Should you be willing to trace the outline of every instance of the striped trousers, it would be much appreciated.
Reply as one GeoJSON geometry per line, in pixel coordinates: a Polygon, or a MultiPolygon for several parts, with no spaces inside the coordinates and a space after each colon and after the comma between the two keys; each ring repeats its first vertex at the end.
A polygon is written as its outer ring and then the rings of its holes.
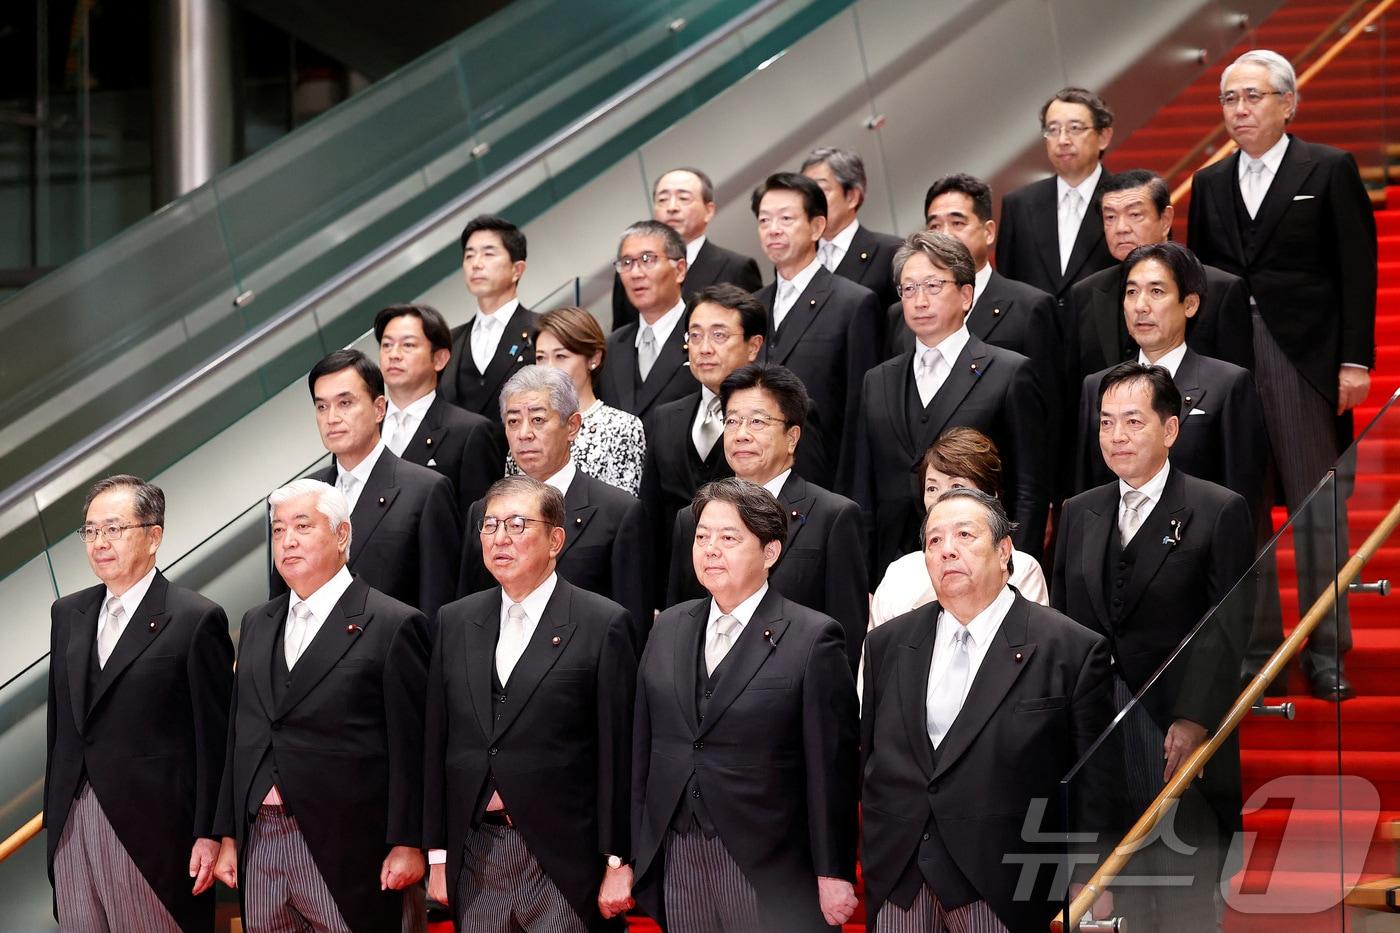
{"type": "Polygon", "coordinates": [[[123,933],[140,930],[144,933],[179,933],[179,927],[121,844],[90,785],[85,783],[71,808],[54,857],[54,880],[59,927],[63,933],[123,933]]]}
{"type": "Polygon", "coordinates": [[[480,828],[469,833],[465,846],[464,862],[457,881],[454,911],[460,933],[513,933],[522,929],[534,933],[585,933],[587,927],[550,878],[544,873],[519,832],[512,828],[484,823],[480,828]]]}
{"type": "Polygon", "coordinates": [[[881,906],[873,928],[876,933],[1007,933],[1006,928],[985,901],[979,900],[947,911],[926,885],[921,885],[919,891],[908,910],[888,902],[881,906]]]}
{"type": "Polygon", "coordinates": [[[762,929],[758,908],[757,894],[718,836],[709,838],[697,829],[685,833],[667,832],[663,888],[668,933],[748,933],[762,929]]]}

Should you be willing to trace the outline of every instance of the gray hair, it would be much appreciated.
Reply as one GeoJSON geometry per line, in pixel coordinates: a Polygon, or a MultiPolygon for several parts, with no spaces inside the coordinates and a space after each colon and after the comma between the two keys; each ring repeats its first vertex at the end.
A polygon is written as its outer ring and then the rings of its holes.
{"type": "Polygon", "coordinates": [[[649,219],[635,222],[629,225],[621,234],[618,247],[618,254],[620,258],[623,243],[630,237],[659,237],[663,240],[666,257],[674,261],[683,260],[686,255],[685,243],[674,229],[659,221],[649,219]]]}
{"type": "Polygon", "coordinates": [[[129,488],[132,492],[134,517],[137,521],[163,527],[165,519],[165,495],[161,488],[130,474],[118,474],[98,481],[90,488],[83,502],[83,515],[85,520],[93,499],[106,492],[118,488],[129,488]]]}
{"type": "Polygon", "coordinates": [[[969,250],[961,241],[948,234],[920,230],[908,236],[895,253],[892,262],[893,276],[897,286],[904,267],[915,254],[923,254],[936,266],[945,269],[952,275],[956,286],[973,285],[975,278],[975,265],[969,250]]]}
{"type": "Polygon", "coordinates": [[[801,165],[802,172],[815,165],[824,164],[828,167],[845,190],[856,189],[864,195],[867,188],[867,177],[861,156],[853,150],[830,147],[819,147],[812,150],[801,165]]]}
{"type": "MultiPolygon", "coordinates": [[[[326,517],[333,531],[342,524],[350,525],[351,517],[348,501],[337,487],[316,479],[305,477],[293,481],[277,489],[269,495],[268,502],[270,515],[279,506],[291,500],[308,495],[314,497],[314,506],[319,513],[326,517]]],[[[347,536],[346,545],[347,555],[351,537],[347,536]]]]}
{"type": "Polygon", "coordinates": [[[566,421],[579,411],[578,395],[570,377],[562,370],[544,365],[526,365],[515,372],[505,383],[500,392],[500,409],[503,420],[510,398],[529,392],[541,392],[547,394],[551,408],[559,417],[561,421],[566,421]]]}
{"type": "Polygon", "coordinates": [[[970,499],[982,506],[994,543],[1010,538],[1018,526],[1010,520],[1000,500],[994,496],[977,489],[965,487],[953,487],[941,493],[931,506],[925,516],[923,526],[926,537],[928,520],[934,508],[945,502],[960,499],[970,499]]]}
{"type": "Polygon", "coordinates": [[[1220,82],[1220,93],[1225,93],[1230,74],[1237,65],[1252,64],[1264,67],[1268,72],[1273,90],[1294,95],[1294,115],[1300,98],[1298,94],[1296,74],[1292,64],[1283,56],[1273,50],[1258,49],[1244,52],[1222,71],[1220,82]]]}

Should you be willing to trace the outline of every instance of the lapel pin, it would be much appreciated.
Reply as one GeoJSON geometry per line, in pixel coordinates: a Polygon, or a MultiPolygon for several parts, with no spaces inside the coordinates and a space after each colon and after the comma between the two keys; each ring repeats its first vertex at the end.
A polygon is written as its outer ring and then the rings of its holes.
{"type": "Polygon", "coordinates": [[[1163,543],[1172,546],[1180,543],[1184,529],[1183,523],[1175,518],[1169,521],[1170,535],[1164,536],[1163,543]]]}
{"type": "Polygon", "coordinates": [[[1022,652],[1016,652],[1014,655],[1014,659],[1018,664],[1024,660],[1024,656],[1022,652]]]}
{"type": "Polygon", "coordinates": [[[998,308],[992,308],[992,316],[999,316],[1001,310],[998,306],[998,308]]]}
{"type": "Polygon", "coordinates": [[[149,631],[155,631],[158,627],[156,619],[151,619],[148,624],[149,631]]]}
{"type": "Polygon", "coordinates": [[[514,344],[508,349],[508,354],[513,356],[517,354],[519,350],[519,344],[514,344]]]}
{"type": "Polygon", "coordinates": [[[386,500],[385,499],[385,498],[381,496],[378,500],[378,504],[381,506],[385,505],[386,500]]]}
{"type": "Polygon", "coordinates": [[[1187,395],[1184,399],[1185,404],[1190,405],[1192,401],[1192,397],[1187,395]]]}
{"type": "Polygon", "coordinates": [[[974,377],[978,377],[982,374],[975,362],[970,365],[970,370],[974,377]]]}
{"type": "Polygon", "coordinates": [[[551,642],[553,646],[557,647],[561,644],[562,640],[558,635],[552,637],[551,642]]]}
{"type": "Polygon", "coordinates": [[[769,643],[771,647],[776,648],[777,646],[775,639],[773,637],[772,629],[765,629],[762,634],[765,640],[769,643]]]}
{"type": "Polygon", "coordinates": [[[868,260],[868,253],[863,250],[860,254],[860,260],[864,261],[868,260]]]}
{"type": "Polygon", "coordinates": [[[576,517],[575,521],[577,526],[578,525],[582,525],[582,521],[581,517],[576,517]]]}
{"type": "Polygon", "coordinates": [[[814,307],[817,303],[815,299],[810,299],[809,304],[810,306],[814,307]]]}
{"type": "Polygon", "coordinates": [[[527,343],[529,342],[529,336],[528,331],[521,331],[521,340],[527,343]]]}
{"type": "Polygon", "coordinates": [[[425,439],[425,443],[427,446],[431,446],[433,442],[432,438],[430,437],[429,437],[425,439]]]}
{"type": "Polygon", "coordinates": [[[354,635],[362,632],[361,626],[353,623],[347,624],[345,631],[347,635],[354,635]]]}

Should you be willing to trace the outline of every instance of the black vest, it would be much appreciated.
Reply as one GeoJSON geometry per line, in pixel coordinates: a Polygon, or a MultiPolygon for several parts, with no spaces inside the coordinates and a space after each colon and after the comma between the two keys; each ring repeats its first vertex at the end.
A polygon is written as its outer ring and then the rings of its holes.
{"type": "MultiPolygon", "coordinates": [[[[1233,194],[1233,201],[1240,232],[1242,245],[1246,256],[1252,255],[1257,227],[1256,218],[1251,218],[1244,202],[1237,172],[1231,174],[1231,186],[1233,194]]],[[[1262,200],[1260,209],[1262,212],[1262,200]]]]}
{"type": "MultiPolygon", "coordinates": [[[[251,784],[247,804],[249,817],[254,816],[270,789],[279,781],[274,748],[270,745],[260,761],[251,784]]],[[[277,628],[272,656],[271,686],[274,709],[279,708],[291,682],[291,673],[286,663],[285,642],[285,616],[277,628]]]]}
{"type": "MultiPolygon", "coordinates": [[[[706,807],[697,774],[693,771],[688,780],[671,823],[671,829],[680,833],[698,830],[712,838],[718,834],[706,807]]],[[[696,706],[698,721],[703,724],[709,708],[716,684],[726,669],[738,640],[737,636],[732,640],[730,651],[711,676],[706,670],[704,647],[709,625],[700,626],[699,640],[696,646],[696,706]]]]}
{"type": "MultiPolygon", "coordinates": [[[[905,405],[905,411],[908,422],[911,437],[918,438],[923,434],[931,414],[932,407],[937,398],[937,392],[931,397],[927,406],[922,403],[919,393],[916,379],[911,370],[906,372],[905,379],[907,385],[905,405]]],[[[915,361],[921,345],[916,343],[916,350],[915,361]]],[[[911,360],[911,367],[916,364],[911,360]]]]}
{"type": "Polygon", "coordinates": [[[1149,536],[1146,527],[1151,516],[1145,518],[1127,547],[1122,547],[1120,533],[1117,527],[1115,506],[1114,526],[1109,536],[1104,557],[1105,604],[1109,610],[1110,623],[1116,628],[1121,621],[1124,605],[1122,595],[1131,580],[1142,541],[1149,536]]]}

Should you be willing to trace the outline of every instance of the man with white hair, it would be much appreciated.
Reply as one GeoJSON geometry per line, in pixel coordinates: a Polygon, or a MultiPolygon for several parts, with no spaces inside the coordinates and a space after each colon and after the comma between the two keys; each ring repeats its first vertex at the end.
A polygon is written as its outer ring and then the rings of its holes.
{"type": "Polygon", "coordinates": [[[214,830],[224,838],[215,874],[224,884],[240,888],[246,933],[305,929],[362,933],[397,933],[425,928],[420,881],[426,868],[422,851],[424,702],[430,642],[426,617],[416,609],[376,591],[347,569],[351,534],[350,507],[339,489],[310,478],[293,481],[269,496],[274,564],[291,591],[249,611],[243,617],[223,779],[214,830]]]}
{"type": "Polygon", "coordinates": [[[865,203],[868,185],[862,157],[855,150],[824,146],[813,149],[802,162],[801,173],[816,182],[827,198],[827,225],[818,246],[818,258],[827,270],[874,291],[882,308],[887,308],[898,300],[891,270],[894,253],[902,243],[902,238],[870,229],[859,222],[858,213],[865,203]]]}
{"type": "MultiPolygon", "coordinates": [[[[1225,123],[1240,152],[1195,174],[1187,240],[1200,260],[1246,279],[1251,296],[1256,379],[1283,494],[1290,511],[1296,511],[1351,439],[1351,411],[1367,398],[1375,356],[1374,337],[1377,277],[1376,229],[1373,211],[1353,157],[1345,151],[1291,137],[1286,128],[1296,114],[1299,97],[1292,65],[1275,51],[1255,50],[1242,54],[1221,74],[1220,97],[1225,123]]],[[[1339,601],[1338,612],[1315,630],[1303,659],[1314,695],[1339,701],[1353,695],[1341,662],[1352,643],[1345,601],[1339,601]]],[[[1305,611],[1323,590],[1333,585],[1335,538],[1346,541],[1346,533],[1332,530],[1330,518],[1296,527],[1300,611],[1305,611]]],[[[1249,653],[1254,665],[1282,640],[1276,621],[1272,631],[1256,631],[1249,653]]]]}

